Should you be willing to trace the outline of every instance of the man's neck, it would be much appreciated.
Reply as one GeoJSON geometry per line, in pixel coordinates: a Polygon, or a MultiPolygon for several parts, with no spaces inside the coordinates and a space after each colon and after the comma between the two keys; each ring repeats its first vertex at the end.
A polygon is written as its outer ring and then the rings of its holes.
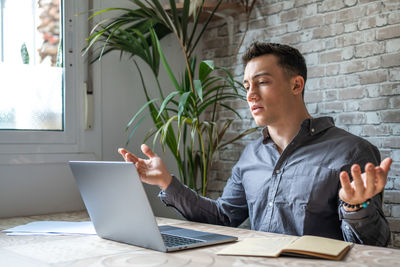
{"type": "Polygon", "coordinates": [[[302,111],[296,114],[295,112],[290,116],[284,119],[282,119],[278,122],[267,126],[270,137],[276,145],[279,152],[281,154],[298,133],[300,129],[302,122],[306,119],[311,117],[307,110],[302,111]]]}

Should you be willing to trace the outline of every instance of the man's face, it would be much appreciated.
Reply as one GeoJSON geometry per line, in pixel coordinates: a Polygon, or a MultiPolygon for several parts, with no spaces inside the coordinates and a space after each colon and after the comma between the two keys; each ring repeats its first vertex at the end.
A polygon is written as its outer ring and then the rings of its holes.
{"type": "Polygon", "coordinates": [[[253,117],[258,126],[264,126],[271,125],[280,121],[290,114],[293,96],[291,92],[291,83],[292,81],[284,71],[278,64],[278,58],[274,55],[263,55],[253,59],[247,63],[244,74],[244,86],[247,92],[247,100],[253,117]]]}

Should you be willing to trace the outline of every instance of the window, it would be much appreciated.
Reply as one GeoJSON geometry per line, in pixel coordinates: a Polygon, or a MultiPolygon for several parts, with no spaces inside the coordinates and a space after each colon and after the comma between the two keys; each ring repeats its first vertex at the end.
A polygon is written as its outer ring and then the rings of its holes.
{"type": "Polygon", "coordinates": [[[55,130],[62,131],[64,127],[64,113],[63,98],[64,94],[63,73],[63,51],[62,47],[63,26],[62,5],[61,0],[1,0],[0,20],[1,26],[0,72],[1,76],[0,83],[0,130],[55,130]]]}
{"type": "Polygon", "coordinates": [[[81,53],[88,33],[87,21],[88,13],[88,1],[78,0],[0,0],[0,115],[0,155],[10,153],[21,154],[75,153],[81,150],[82,133],[84,102],[83,94],[84,82],[87,78],[87,63],[81,53]]]}

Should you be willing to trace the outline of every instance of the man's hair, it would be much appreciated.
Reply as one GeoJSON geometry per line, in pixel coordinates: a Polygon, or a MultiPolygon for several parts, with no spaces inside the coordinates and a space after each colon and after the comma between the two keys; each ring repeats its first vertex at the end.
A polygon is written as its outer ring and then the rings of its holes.
{"type": "MultiPolygon", "coordinates": [[[[296,49],[287,45],[280,44],[276,43],[265,43],[256,41],[251,44],[242,57],[243,62],[246,66],[248,62],[257,57],[270,54],[274,55],[278,58],[278,63],[284,71],[290,77],[297,75],[299,75],[303,77],[305,83],[307,79],[307,69],[305,60],[301,53],[296,49]]],[[[304,88],[302,94],[304,98],[304,88]]]]}

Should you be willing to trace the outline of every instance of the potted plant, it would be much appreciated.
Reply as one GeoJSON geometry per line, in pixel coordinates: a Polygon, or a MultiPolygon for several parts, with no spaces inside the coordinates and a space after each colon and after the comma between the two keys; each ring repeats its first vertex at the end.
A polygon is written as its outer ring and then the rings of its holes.
{"type": "Polygon", "coordinates": [[[129,134],[127,144],[148,114],[153,121],[154,127],[148,131],[145,141],[153,137],[153,147],[158,140],[164,150],[167,145],[174,156],[178,167],[181,181],[201,194],[206,196],[208,179],[214,154],[221,148],[255,131],[257,128],[246,130],[230,140],[222,142],[225,133],[233,120],[228,120],[219,126],[216,115],[219,108],[226,109],[240,117],[236,111],[223,102],[232,99],[244,99],[242,84],[236,81],[228,70],[214,66],[213,61],[207,60],[198,63],[194,51],[208,25],[222,1],[218,0],[214,8],[207,14],[203,23],[199,23],[200,16],[204,16],[203,11],[205,1],[196,1],[184,0],[182,8],[178,10],[175,1],[170,0],[168,7],[163,6],[159,0],[130,0],[136,5],[135,9],[125,8],[109,8],[95,13],[91,18],[103,13],[115,10],[120,11],[119,15],[95,25],[89,37],[85,51],[92,50],[93,54],[92,62],[99,60],[106,54],[112,51],[120,51],[121,55],[128,54],[136,66],[141,79],[143,89],[147,102],[139,109],[126,126],[126,130],[129,134]],[[175,35],[180,45],[185,62],[185,70],[180,78],[175,75],[165,57],[159,40],[171,33],[175,35]],[[136,59],[140,58],[150,67],[157,83],[157,97],[153,97],[146,84],[136,59]],[[160,63],[164,67],[174,87],[174,91],[168,95],[164,95],[159,79],[159,73],[160,63]],[[188,27],[190,21],[192,25],[188,27]]]}

